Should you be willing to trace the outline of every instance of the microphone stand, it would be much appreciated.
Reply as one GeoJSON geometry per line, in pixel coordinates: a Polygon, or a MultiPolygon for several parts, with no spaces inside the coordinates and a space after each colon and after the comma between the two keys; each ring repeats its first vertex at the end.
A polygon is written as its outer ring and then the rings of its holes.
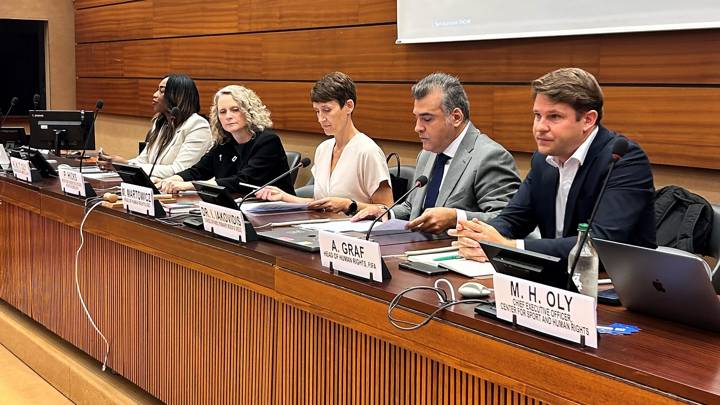
{"type": "Polygon", "coordinates": [[[592,228],[592,224],[602,198],[606,189],[610,177],[618,160],[626,153],[628,146],[627,140],[621,137],[614,144],[612,154],[612,160],[607,174],[604,180],[599,194],[588,221],[588,231],[581,237],[579,247],[575,257],[572,262],[568,276],[567,285],[567,289],[572,291],[572,279],[583,248],[589,237],[592,228]]]}

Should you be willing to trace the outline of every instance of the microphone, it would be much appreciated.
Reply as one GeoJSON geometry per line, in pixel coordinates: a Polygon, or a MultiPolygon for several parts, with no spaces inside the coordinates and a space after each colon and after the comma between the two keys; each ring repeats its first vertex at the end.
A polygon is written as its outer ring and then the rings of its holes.
{"type": "MultiPolygon", "coordinates": [[[[83,148],[80,157],[79,171],[82,173],[82,168],[83,162],[87,147],[87,143],[91,133],[93,132],[95,122],[100,111],[104,107],[104,102],[101,98],[96,101],[95,110],[91,124],[85,137],[85,141],[83,144],[83,148]]],[[[35,97],[39,102],[39,95],[36,94],[35,97]]]]}
{"type": "Polygon", "coordinates": [[[268,186],[273,184],[277,181],[289,175],[295,171],[302,167],[306,167],[310,165],[311,161],[308,157],[304,158],[297,164],[289,170],[279,176],[275,178],[263,185],[255,188],[249,193],[245,195],[237,205],[239,209],[246,199],[253,195],[258,191],[268,186]]]}
{"type": "MultiPolygon", "coordinates": [[[[180,114],[180,109],[176,106],[171,109],[170,114],[170,128],[173,133],[175,129],[175,122],[177,118],[180,114]]],[[[155,167],[158,160],[162,152],[161,150],[158,150],[152,166],[147,178],[151,178],[155,167]]],[[[158,144],[159,146],[159,139],[158,144]]]]}
{"type": "Polygon", "coordinates": [[[3,117],[1,122],[0,123],[0,128],[2,128],[4,124],[4,123],[11,111],[13,107],[17,104],[19,100],[18,97],[12,97],[10,105],[6,113],[3,117]]]}
{"type": "Polygon", "coordinates": [[[416,179],[415,185],[397,200],[372,222],[367,232],[366,237],[368,241],[373,227],[384,215],[389,213],[392,208],[393,208],[406,199],[408,195],[416,189],[424,187],[428,182],[427,176],[423,175],[416,179]]]}
{"type": "Polygon", "coordinates": [[[590,217],[588,221],[588,232],[584,234],[580,241],[579,249],[571,265],[568,277],[567,286],[568,291],[571,288],[572,280],[577,264],[581,255],[581,251],[589,236],[592,226],[593,221],[601,200],[604,194],[609,179],[618,160],[620,160],[627,152],[629,148],[629,144],[627,138],[620,136],[615,140],[611,154],[612,161],[611,161],[608,172],[604,180],[590,217]]]}
{"type": "Polygon", "coordinates": [[[33,109],[37,111],[41,98],[42,97],[38,94],[34,94],[33,99],[33,109]]]}

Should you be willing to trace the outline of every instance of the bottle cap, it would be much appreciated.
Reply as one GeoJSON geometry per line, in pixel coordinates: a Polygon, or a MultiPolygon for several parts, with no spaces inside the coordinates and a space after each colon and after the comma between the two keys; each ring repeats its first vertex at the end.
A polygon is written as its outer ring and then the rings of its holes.
{"type": "Polygon", "coordinates": [[[578,226],[578,231],[581,232],[587,232],[589,228],[587,223],[580,223],[578,226]]]}

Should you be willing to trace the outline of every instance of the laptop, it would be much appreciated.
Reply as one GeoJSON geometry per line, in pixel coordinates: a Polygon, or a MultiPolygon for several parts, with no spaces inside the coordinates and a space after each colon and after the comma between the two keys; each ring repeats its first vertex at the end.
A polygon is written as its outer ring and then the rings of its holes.
{"type": "Polygon", "coordinates": [[[692,254],[675,249],[665,248],[652,249],[606,240],[593,238],[593,243],[606,270],[611,279],[623,306],[630,310],[640,312],[705,329],[720,331],[720,300],[713,285],[710,268],[704,260],[692,254]]]}

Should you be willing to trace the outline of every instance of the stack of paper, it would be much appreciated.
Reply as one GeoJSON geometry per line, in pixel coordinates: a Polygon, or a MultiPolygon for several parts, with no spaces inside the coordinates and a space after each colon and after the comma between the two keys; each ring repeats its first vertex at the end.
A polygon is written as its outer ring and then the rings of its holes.
{"type": "Polygon", "coordinates": [[[496,272],[490,262],[480,262],[472,260],[468,260],[458,256],[458,250],[433,253],[408,255],[408,261],[415,262],[419,262],[448,269],[468,277],[490,276],[496,272]]]}
{"type": "Polygon", "coordinates": [[[288,212],[297,211],[303,211],[308,210],[306,203],[290,203],[278,201],[279,202],[268,202],[246,203],[242,205],[241,210],[247,213],[256,213],[254,214],[263,213],[288,212]]]}

